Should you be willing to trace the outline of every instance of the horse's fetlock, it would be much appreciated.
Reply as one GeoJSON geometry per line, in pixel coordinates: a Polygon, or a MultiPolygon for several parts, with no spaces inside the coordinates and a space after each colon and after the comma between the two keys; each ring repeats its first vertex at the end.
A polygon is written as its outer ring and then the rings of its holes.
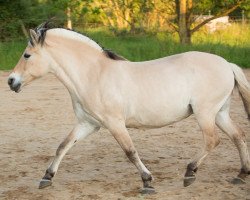
{"type": "Polygon", "coordinates": [[[145,172],[144,171],[141,175],[141,176],[143,183],[143,187],[146,188],[151,188],[152,187],[151,184],[152,178],[151,174],[149,174],[145,172]]]}
{"type": "Polygon", "coordinates": [[[241,168],[240,173],[241,174],[245,174],[249,175],[250,173],[250,169],[241,168]]]}
{"type": "Polygon", "coordinates": [[[196,164],[197,163],[189,163],[187,166],[187,171],[186,169],[185,177],[188,177],[195,176],[196,171],[197,173],[198,168],[196,164]]]}
{"type": "Polygon", "coordinates": [[[151,174],[149,174],[145,172],[144,171],[141,175],[143,181],[152,181],[152,178],[151,174]]]}
{"type": "Polygon", "coordinates": [[[198,169],[196,163],[189,163],[187,166],[187,170],[194,171],[195,173],[198,169]]]}
{"type": "Polygon", "coordinates": [[[53,176],[54,178],[55,172],[53,172],[49,169],[47,169],[44,177],[43,178],[43,179],[52,180],[53,176]]]}

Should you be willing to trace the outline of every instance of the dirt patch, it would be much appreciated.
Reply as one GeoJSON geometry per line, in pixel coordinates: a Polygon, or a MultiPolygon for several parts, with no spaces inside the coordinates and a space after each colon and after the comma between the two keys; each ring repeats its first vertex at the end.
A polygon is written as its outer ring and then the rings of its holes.
{"type": "MultiPolygon", "coordinates": [[[[51,75],[41,79],[26,87],[21,93],[17,94],[10,92],[7,83],[8,72],[0,72],[0,132],[1,136],[0,143],[1,148],[0,153],[0,199],[28,199],[51,200],[58,199],[62,200],[75,199],[115,199],[119,200],[128,199],[208,199],[250,199],[249,177],[245,185],[231,185],[230,180],[237,175],[240,168],[240,160],[236,149],[227,136],[220,132],[221,143],[206,159],[199,169],[196,182],[188,188],[183,187],[183,177],[187,163],[200,151],[203,144],[202,136],[196,121],[193,116],[185,120],[164,128],[151,130],[140,130],[130,129],[129,131],[143,161],[152,173],[154,177],[153,185],[158,193],[148,196],[142,196],[138,193],[142,184],[136,169],[128,160],[114,139],[107,130],[102,129],[97,133],[92,135],[72,148],[62,161],[52,186],[43,190],[38,189],[39,181],[52,159],[59,144],[72,128],[76,122],[69,95],[63,85],[51,75]]],[[[232,117],[247,135],[248,148],[250,145],[250,126],[243,109],[242,103],[236,91],[232,103],[232,117]]],[[[248,77],[250,80],[250,70],[244,70],[248,77]]]]}

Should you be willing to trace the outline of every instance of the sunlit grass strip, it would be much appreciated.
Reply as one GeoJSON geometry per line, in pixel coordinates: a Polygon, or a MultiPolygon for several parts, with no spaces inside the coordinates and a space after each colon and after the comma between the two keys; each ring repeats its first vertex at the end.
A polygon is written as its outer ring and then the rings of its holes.
{"type": "MultiPolygon", "coordinates": [[[[101,28],[88,30],[86,31],[88,35],[98,42],[104,47],[112,50],[132,61],[141,61],[154,59],[187,51],[200,51],[212,53],[222,56],[230,62],[235,63],[241,67],[250,68],[250,27],[247,25],[243,26],[237,24],[233,24],[222,30],[212,33],[202,30],[193,35],[193,44],[185,46],[178,43],[178,37],[176,33],[172,34],[163,32],[134,35],[125,34],[118,36],[116,36],[111,32],[106,29],[101,28]]],[[[17,62],[27,44],[26,40],[21,41],[16,41],[0,43],[0,70],[11,69],[17,62]]]]}

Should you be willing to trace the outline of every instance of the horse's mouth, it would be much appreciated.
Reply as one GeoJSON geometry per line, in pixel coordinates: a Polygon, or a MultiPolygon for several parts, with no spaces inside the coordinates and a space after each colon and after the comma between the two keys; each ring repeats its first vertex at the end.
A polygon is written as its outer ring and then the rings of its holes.
{"type": "Polygon", "coordinates": [[[11,84],[10,89],[16,92],[17,93],[19,93],[21,90],[21,83],[18,83],[18,84],[14,86],[12,85],[11,84]]]}

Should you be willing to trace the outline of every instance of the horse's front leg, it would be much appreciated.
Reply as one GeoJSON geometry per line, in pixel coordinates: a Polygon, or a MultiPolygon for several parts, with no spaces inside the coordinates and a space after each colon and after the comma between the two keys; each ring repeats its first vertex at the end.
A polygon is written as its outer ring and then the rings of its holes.
{"type": "Polygon", "coordinates": [[[87,123],[82,123],[78,125],[77,125],[64,140],[59,146],[56,152],[54,159],[46,171],[46,172],[39,185],[39,189],[41,189],[51,185],[52,183],[52,179],[56,173],[58,169],[60,163],[64,156],[73,145],[79,140],[84,138],[95,131],[97,131],[99,128],[91,124],[87,123]]]}
{"type": "Polygon", "coordinates": [[[142,162],[138,155],[137,151],[125,126],[125,123],[119,120],[112,120],[108,123],[107,127],[128,157],[131,162],[136,166],[139,171],[140,174],[143,182],[143,188],[140,193],[147,194],[154,193],[155,191],[153,187],[151,185],[152,177],[150,172],[145,166],[142,162]]]}

